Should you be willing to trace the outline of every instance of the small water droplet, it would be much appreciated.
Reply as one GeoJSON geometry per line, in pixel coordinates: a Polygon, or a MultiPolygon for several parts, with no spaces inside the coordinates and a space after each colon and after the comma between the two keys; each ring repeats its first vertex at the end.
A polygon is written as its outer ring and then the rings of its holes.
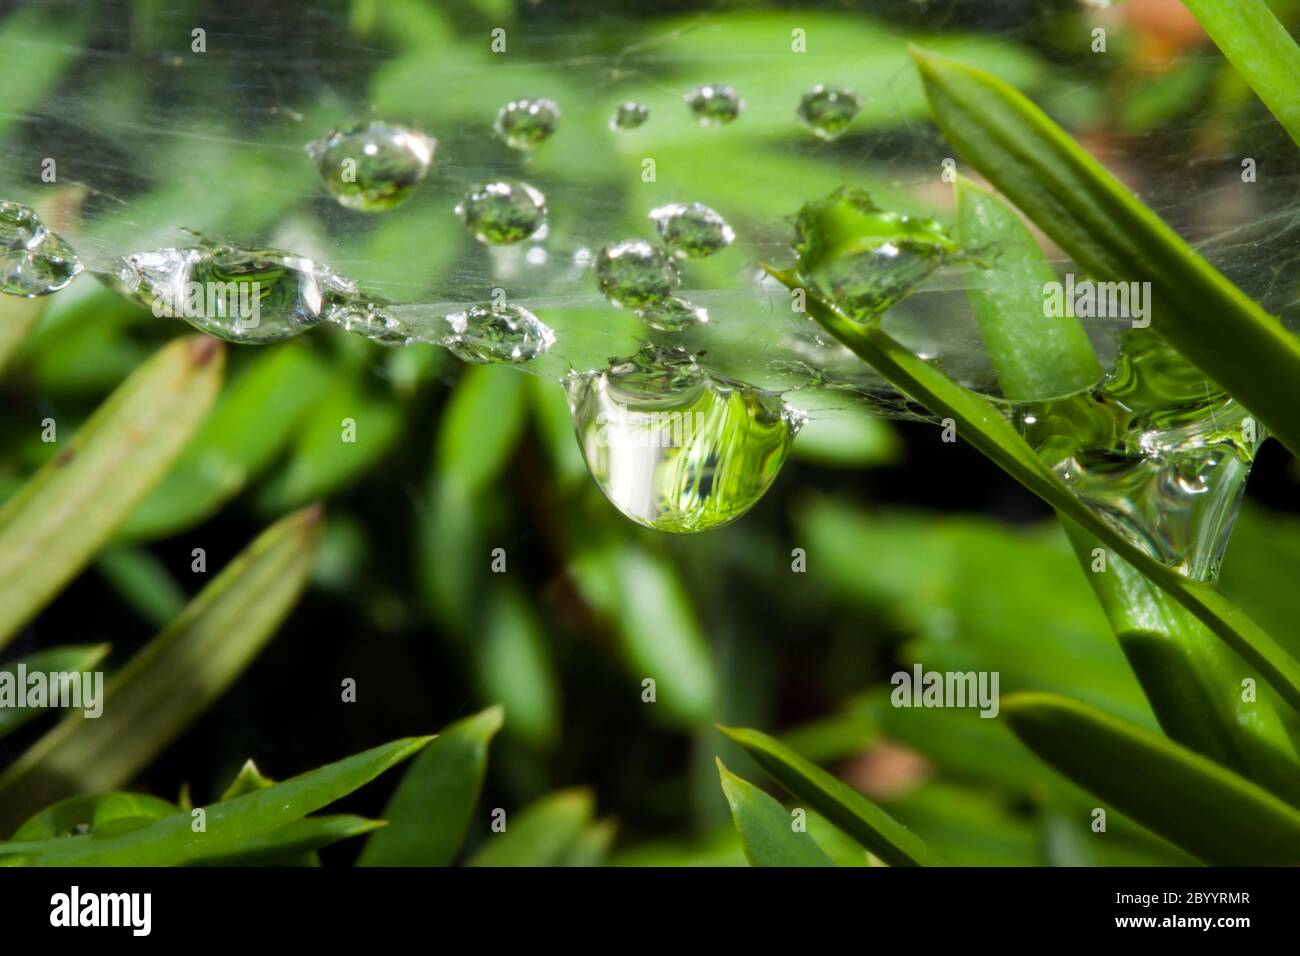
{"type": "Polygon", "coordinates": [[[514,100],[501,108],[496,117],[494,127],[497,134],[509,147],[519,150],[531,150],[550,137],[558,126],[560,115],[559,107],[554,101],[544,98],[514,100]]]}
{"type": "Polygon", "coordinates": [[[819,84],[808,91],[802,98],[797,111],[799,117],[819,138],[834,139],[844,132],[861,109],[861,99],[855,92],[846,88],[826,86],[819,84]]]}
{"type": "Polygon", "coordinates": [[[796,216],[794,244],[799,281],[823,298],[832,302],[849,317],[860,322],[872,321],[902,298],[958,251],[956,243],[948,236],[943,226],[935,221],[879,209],[864,190],[843,186],[826,199],[806,203],[796,216]]]}
{"type": "Polygon", "coordinates": [[[15,296],[34,298],[52,293],[66,287],[82,270],[82,264],[69,245],[58,235],[47,230],[34,209],[16,202],[0,200],[0,291],[15,296]]]}
{"type": "Polygon", "coordinates": [[[669,296],[652,305],[637,311],[637,315],[648,325],[657,330],[667,332],[678,332],[708,321],[708,312],[704,309],[678,296],[669,296]]]}
{"type": "Polygon", "coordinates": [[[565,385],[580,448],[596,484],[620,512],[641,526],[674,533],[695,533],[721,527],[736,520],[756,504],[777,477],[803,419],[776,395],[739,382],[711,376],[685,351],[646,347],[634,357],[614,360],[607,369],[571,375],[565,385]]]}
{"type": "Polygon", "coordinates": [[[734,231],[716,211],[700,203],[666,205],[651,211],[650,216],[665,244],[676,254],[683,257],[700,258],[708,257],[730,245],[735,237],[734,231]]]}
{"type": "Polygon", "coordinates": [[[599,289],[608,301],[615,305],[635,309],[645,309],[662,303],[680,283],[680,276],[674,263],[661,247],[644,240],[630,239],[600,249],[595,258],[595,272],[599,289]]]}
{"type": "Polygon", "coordinates": [[[325,294],[324,319],[341,327],[346,331],[360,335],[382,345],[393,347],[409,344],[415,335],[414,330],[391,313],[391,303],[362,293],[351,280],[321,270],[325,294]]]}
{"type": "Polygon", "coordinates": [[[555,342],[555,333],[529,310],[509,304],[495,307],[484,303],[446,317],[452,333],[439,341],[462,361],[475,364],[524,363],[546,352],[555,342]]]}
{"type": "Polygon", "coordinates": [[[423,179],[431,166],[437,141],[414,130],[379,122],[369,122],[334,131],[306,146],[306,151],[315,163],[329,193],[344,207],[361,211],[382,211],[394,208],[404,202],[423,179]]]}
{"type": "Polygon", "coordinates": [[[685,95],[685,102],[701,126],[716,126],[729,124],[736,119],[744,107],[744,103],[733,88],[724,84],[704,84],[693,89],[685,95]]]}
{"type": "Polygon", "coordinates": [[[516,243],[534,235],[546,225],[547,211],[545,197],[539,190],[522,181],[502,180],[472,186],[455,210],[467,228],[479,241],[496,245],[516,243]]]}
{"type": "Polygon", "coordinates": [[[637,128],[643,125],[649,118],[649,107],[642,103],[630,101],[619,104],[610,120],[610,128],[616,130],[628,130],[637,128]]]}

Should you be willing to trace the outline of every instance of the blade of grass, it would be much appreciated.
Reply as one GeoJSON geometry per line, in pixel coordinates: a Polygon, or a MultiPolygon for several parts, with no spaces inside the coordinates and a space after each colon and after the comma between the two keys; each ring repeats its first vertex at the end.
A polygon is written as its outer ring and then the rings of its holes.
{"type": "Polygon", "coordinates": [[[920,838],[855,790],[766,735],[751,729],[719,727],[721,732],[742,746],[769,776],[797,798],[848,834],[886,863],[895,866],[946,866],[950,863],[934,851],[920,838]]]}
{"type": "Polygon", "coordinates": [[[592,794],[584,788],[574,788],[549,795],[520,811],[516,819],[507,819],[505,832],[491,834],[468,862],[468,866],[505,867],[535,867],[557,865],[575,845],[592,819],[594,806],[592,794]]]}
{"type": "Polygon", "coordinates": [[[1042,693],[1011,694],[1002,701],[1002,711],[1021,740],[1058,770],[1165,838],[1211,865],[1294,865],[1300,862],[1300,812],[1248,781],[1180,745],[1068,698],[1042,693]]]}
{"type": "Polygon", "coordinates": [[[1214,42],[1296,142],[1300,146],[1300,48],[1263,0],[1241,0],[1237,3],[1225,3],[1220,0],[1182,0],[1214,42]]]}
{"type": "Polygon", "coordinates": [[[400,739],[313,770],[260,790],[206,807],[205,831],[194,832],[192,813],[184,812],[161,819],[152,825],[113,837],[74,836],[47,841],[0,843],[0,865],[101,866],[165,866],[208,860],[230,853],[345,796],[420,750],[432,737],[400,739]]]}
{"type": "Polygon", "coordinates": [[[369,838],[356,864],[360,866],[447,866],[454,861],[476,807],[486,770],[489,743],[501,727],[504,715],[501,707],[493,707],[448,726],[410,767],[382,814],[389,825],[369,838]]]}
{"type": "Polygon", "coordinates": [[[716,761],[723,791],[728,803],[747,858],[752,866],[798,867],[835,865],[808,833],[793,831],[791,815],[772,797],[728,770],[719,757],[716,761]]]}
{"type": "MultiPolygon", "coordinates": [[[[817,296],[806,293],[807,314],[893,384],[937,416],[952,418],[960,435],[1033,493],[1092,533],[1180,603],[1251,664],[1259,669],[1292,706],[1300,711],[1300,664],[1275,640],[1210,586],[1194,582],[1145,554],[1075,496],[1027,444],[1013,426],[989,400],[953,382],[941,370],[923,360],[877,326],[864,326],[851,321],[817,296]]],[[[769,273],[791,289],[802,288],[794,274],[768,268],[769,273]]]]}
{"type": "MultiPolygon", "coordinates": [[[[93,671],[107,656],[110,648],[108,644],[56,647],[36,652],[19,660],[0,665],[0,673],[8,672],[16,683],[18,667],[22,665],[27,673],[72,673],[93,671]]],[[[0,706],[0,738],[11,732],[43,713],[43,707],[0,706]]]]}
{"type": "Polygon", "coordinates": [[[963,156],[1091,275],[1104,282],[1150,282],[1150,326],[1243,404],[1294,453],[1300,454],[1300,341],[1225,278],[1021,93],[988,73],[949,59],[913,49],[936,123],[963,156]]]}
{"type": "Polygon", "coordinates": [[[187,337],[165,346],[134,373],[100,407],[66,446],[0,508],[0,647],[83,567],[120,523],[163,476],[195,432],[219,390],[225,356],[221,343],[211,338],[187,337]]]}
{"type": "Polygon", "coordinates": [[[265,531],[188,605],[182,615],[114,676],[104,688],[103,715],[89,720],[80,711],[72,713],[31,747],[0,776],[0,830],[6,829],[31,806],[40,806],[74,792],[112,790],[130,779],[226,689],[263,647],[295,603],[305,584],[320,530],[320,508],[311,507],[289,515],[265,531]]]}
{"type": "Polygon", "coordinates": [[[368,819],[352,815],[325,815],[297,820],[268,833],[241,842],[235,851],[195,860],[196,865],[220,866],[319,865],[314,852],[339,841],[385,829],[385,821],[368,819]]]}

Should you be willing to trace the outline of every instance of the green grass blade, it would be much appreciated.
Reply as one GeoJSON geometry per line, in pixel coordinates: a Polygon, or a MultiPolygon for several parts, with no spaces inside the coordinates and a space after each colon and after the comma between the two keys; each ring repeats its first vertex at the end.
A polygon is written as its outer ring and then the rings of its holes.
{"type": "Polygon", "coordinates": [[[1044,313],[1042,288],[1057,277],[1035,239],[1010,207],[995,195],[960,177],[956,184],[958,240],[965,249],[997,248],[997,257],[989,268],[972,267],[968,272],[968,295],[976,321],[1004,396],[1011,401],[1035,401],[1069,394],[1094,386],[1102,377],[1102,369],[1078,319],[1050,317],[1044,313]]]}
{"type": "Polygon", "coordinates": [[[69,715],[0,775],[0,832],[26,810],[77,792],[112,790],[130,779],[232,683],[272,636],[297,599],[305,585],[320,530],[320,509],[313,507],[289,515],[263,533],[188,605],[179,618],[136,656],[104,686],[103,716],[88,720],[80,710],[69,715]]]}
{"type": "Polygon", "coordinates": [[[913,50],[937,124],[961,154],[1095,279],[1110,282],[1150,282],[1151,327],[1242,403],[1294,453],[1300,453],[1300,341],[1225,278],[1021,93],[987,73],[943,57],[913,50]]]}
{"type": "Polygon", "coordinates": [[[178,812],[180,808],[173,803],[142,793],[115,792],[72,797],[49,806],[26,821],[15,831],[14,840],[26,842],[66,837],[80,829],[100,837],[136,829],[178,812]]]}
{"type": "Polygon", "coordinates": [[[751,729],[720,727],[721,732],[741,745],[769,776],[797,798],[848,834],[886,863],[896,866],[945,866],[950,864],[916,835],[855,790],[766,735],[751,729]]]}
{"type": "Polygon", "coordinates": [[[1186,748],[1078,702],[1052,694],[1024,693],[1007,696],[1002,703],[1002,711],[1021,740],[1052,766],[1152,830],[1207,863],[1214,865],[1294,865],[1300,862],[1300,813],[1266,791],[1186,748]]]}
{"type": "Polygon", "coordinates": [[[243,841],[235,851],[195,860],[195,864],[213,866],[294,865],[317,865],[315,858],[309,855],[336,842],[384,829],[384,822],[351,815],[325,815],[297,820],[267,834],[243,841]]]}
{"type": "Polygon", "coordinates": [[[432,737],[400,739],[231,800],[207,805],[204,832],[194,832],[192,813],[183,812],[160,820],[150,826],[112,837],[73,836],[47,841],[0,843],[0,864],[67,866],[168,866],[213,859],[235,851],[343,797],[420,750],[432,737]]]}
{"type": "Polygon", "coordinates": [[[775,799],[730,771],[717,759],[722,788],[730,807],[735,826],[741,838],[746,857],[752,866],[794,867],[829,866],[835,865],[807,832],[796,832],[792,826],[792,817],[775,799]]]}
{"type": "Polygon", "coordinates": [[[389,824],[368,839],[356,865],[363,866],[445,866],[454,862],[477,804],[486,770],[489,743],[503,724],[503,710],[495,706],[448,726],[408,769],[382,816],[389,824]]]}
{"type": "MultiPolygon", "coordinates": [[[[1165,733],[1172,739],[1258,783],[1293,804],[1300,807],[1300,763],[1283,719],[1266,688],[1259,688],[1257,700],[1243,701],[1241,678],[1252,675],[1240,658],[1185,609],[1121,558],[1110,555],[1104,572],[1085,572],[1165,733]]],[[[1064,527],[1085,570],[1090,568],[1097,539],[1068,520],[1064,527]]]]}
{"type": "MultiPolygon", "coordinates": [[[[1196,583],[1145,554],[1078,499],[1026,443],[1013,426],[990,401],[950,380],[941,370],[923,360],[877,326],[866,327],[849,320],[817,296],[806,295],[808,315],[892,383],[939,417],[952,417],[959,435],[1028,489],[1090,532],[1180,603],[1264,675],[1292,706],[1300,711],[1300,664],[1275,640],[1210,586],[1196,583]]],[[[802,288],[792,273],[769,269],[770,274],[791,288],[802,288]]]]}
{"type": "Polygon", "coordinates": [[[536,867],[558,865],[577,844],[593,817],[594,801],[591,792],[581,787],[552,794],[523,809],[514,817],[507,817],[505,832],[489,834],[480,848],[470,859],[466,865],[485,867],[536,867]]]}
{"type": "Polygon", "coordinates": [[[1226,3],[1221,0],[1182,0],[1210,37],[1296,142],[1300,146],[1300,48],[1270,9],[1265,0],[1240,0],[1236,3],[1226,3]]]}
{"type": "Polygon", "coordinates": [[[165,346],[126,380],[91,417],[65,447],[0,508],[0,647],[85,565],[123,519],[163,476],[194,434],[217,394],[225,362],[221,343],[211,338],[185,337],[165,346]]]}
{"type": "Polygon", "coordinates": [[[22,664],[26,673],[91,672],[104,660],[111,648],[108,644],[90,645],[62,646],[39,651],[20,659],[0,666],[0,675],[8,673],[10,677],[0,677],[0,737],[4,737],[43,712],[41,707],[12,706],[6,703],[3,689],[8,681],[13,681],[12,687],[16,690],[21,686],[18,682],[18,667],[22,664]]]}

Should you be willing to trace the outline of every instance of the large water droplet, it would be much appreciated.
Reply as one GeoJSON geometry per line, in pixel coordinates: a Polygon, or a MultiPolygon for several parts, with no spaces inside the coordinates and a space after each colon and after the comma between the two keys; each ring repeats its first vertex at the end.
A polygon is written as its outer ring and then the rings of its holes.
{"type": "Polygon", "coordinates": [[[463,361],[476,364],[509,363],[514,364],[526,362],[547,351],[555,341],[554,332],[531,312],[521,307],[507,304],[499,306],[477,305],[446,317],[452,333],[440,342],[463,361]]]}
{"type": "Polygon", "coordinates": [[[432,162],[437,141],[423,134],[401,127],[378,122],[356,124],[342,131],[334,131],[306,147],[331,195],[343,206],[360,211],[381,211],[391,209],[404,202],[426,174],[432,162]]]}
{"type": "Polygon", "coordinates": [[[825,199],[806,203],[796,216],[794,244],[798,276],[802,283],[821,297],[832,302],[851,318],[863,323],[874,320],[938,268],[949,257],[957,254],[957,246],[938,222],[880,209],[863,189],[844,186],[825,199]]]}
{"type": "Polygon", "coordinates": [[[1207,581],[1215,578],[1238,511],[1253,458],[1262,436],[1247,426],[1248,413],[1157,336],[1143,329],[1126,333],[1121,356],[1102,384],[1092,391],[1048,402],[1027,404],[1016,408],[1015,420],[1028,441],[1066,484],[1088,505],[1143,551],[1187,576],[1207,581]]]}
{"type": "Polygon", "coordinates": [[[349,332],[360,335],[382,345],[393,347],[409,344],[415,336],[415,329],[397,318],[391,311],[392,303],[360,292],[355,282],[318,267],[317,275],[324,289],[325,304],[323,308],[323,318],[349,332]]]}
{"type": "Polygon", "coordinates": [[[664,242],[674,253],[684,257],[695,258],[707,257],[727,247],[735,238],[735,232],[717,212],[701,203],[665,205],[652,211],[649,215],[664,242]]]}
{"type": "Polygon", "coordinates": [[[808,91],[802,98],[796,114],[817,136],[827,140],[837,138],[850,124],[860,111],[861,103],[859,96],[851,90],[845,88],[831,87],[819,84],[808,91]]]}
{"type": "Polygon", "coordinates": [[[519,150],[531,150],[552,135],[558,126],[560,115],[559,107],[553,100],[543,98],[513,100],[498,112],[494,126],[499,137],[510,147],[519,150]]]}
{"type": "Polygon", "coordinates": [[[633,309],[643,309],[661,304],[680,283],[680,276],[674,262],[659,246],[643,240],[629,239],[600,249],[595,258],[595,272],[599,289],[611,304],[633,309]]]}
{"type": "Polygon", "coordinates": [[[545,197],[539,190],[524,182],[508,180],[472,185],[455,211],[466,227],[479,241],[496,245],[503,245],[518,242],[535,234],[546,224],[547,216],[545,197]]]}
{"type": "Polygon", "coordinates": [[[565,384],[578,441],[591,474],[607,498],[626,516],[645,527],[676,533],[700,532],[730,524],[755,505],[777,477],[803,418],[774,394],[708,374],[684,351],[646,348],[634,357],[616,360],[605,370],[571,375],[565,384]]]}
{"type": "Polygon", "coordinates": [[[716,126],[729,124],[736,119],[744,107],[744,103],[732,87],[722,84],[706,84],[694,88],[685,95],[685,102],[701,126],[716,126]]]}
{"type": "Polygon", "coordinates": [[[642,103],[629,101],[619,104],[610,120],[610,128],[616,130],[628,130],[637,128],[643,125],[649,118],[649,107],[642,103]]]}
{"type": "Polygon", "coordinates": [[[264,344],[292,337],[321,322],[326,304],[326,295],[332,273],[308,259],[281,250],[244,248],[206,243],[195,248],[159,250],[128,256],[114,272],[115,283],[140,300],[149,302],[156,314],[179,317],[208,334],[233,342],[264,344]]]}
{"type": "Polygon", "coordinates": [[[27,206],[12,201],[0,200],[0,292],[30,298],[46,295],[66,287],[82,270],[82,265],[70,246],[58,235],[48,231],[34,210],[27,206]]]}

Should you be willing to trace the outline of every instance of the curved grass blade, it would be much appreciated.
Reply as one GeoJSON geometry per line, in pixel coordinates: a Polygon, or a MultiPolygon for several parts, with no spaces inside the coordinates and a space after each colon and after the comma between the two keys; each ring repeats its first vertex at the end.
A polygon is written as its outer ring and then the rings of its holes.
{"type": "Polygon", "coordinates": [[[466,865],[484,867],[536,867],[557,865],[574,848],[592,819],[595,799],[586,788],[574,788],[549,795],[520,811],[515,819],[507,818],[506,832],[490,834],[476,853],[470,859],[466,865]]]}
{"type": "Polygon", "coordinates": [[[1211,865],[1294,865],[1300,862],[1300,812],[1252,783],[1184,747],[1076,701],[1047,693],[1021,693],[1005,697],[1001,707],[1016,735],[1049,764],[1145,826],[1211,865]]]}
{"type": "Polygon", "coordinates": [[[722,788],[730,807],[735,826],[741,838],[746,857],[752,866],[796,867],[819,866],[834,866],[833,862],[821,849],[807,832],[793,831],[791,815],[773,798],[727,769],[719,757],[717,762],[722,788]]]}
{"type": "MultiPolygon", "coordinates": [[[[1239,657],[1187,611],[1121,558],[1111,556],[1105,571],[1086,575],[1165,733],[1173,740],[1247,777],[1296,806],[1300,806],[1300,763],[1282,717],[1265,691],[1252,701],[1242,701],[1241,678],[1251,675],[1239,657]]],[[[1082,565],[1088,569],[1097,539],[1067,519],[1064,526],[1082,565]]]]}
{"type": "Polygon", "coordinates": [[[129,662],[104,687],[103,715],[89,720],[79,711],[68,716],[0,775],[0,829],[30,806],[40,806],[75,792],[112,790],[129,780],[231,684],[268,641],[296,601],[305,585],[322,523],[320,509],[314,506],[289,515],[264,532],[193,600],[177,620],[129,662]]]}
{"type": "Polygon", "coordinates": [[[950,864],[913,833],[855,790],[766,735],[751,729],[719,727],[720,731],[743,747],[769,776],[792,794],[856,840],[886,863],[896,866],[945,866],[950,864]]]}
{"type": "Polygon", "coordinates": [[[43,707],[12,706],[5,702],[4,688],[7,681],[12,681],[15,690],[24,683],[19,679],[20,664],[25,673],[72,673],[93,671],[105,658],[111,648],[108,644],[65,646],[39,651],[18,660],[0,666],[0,738],[8,734],[42,713],[43,707]]]}
{"type": "MultiPolygon", "coordinates": [[[[1032,492],[1089,531],[1174,598],[1251,664],[1256,667],[1291,704],[1300,711],[1300,664],[1280,644],[1211,587],[1196,583],[1145,554],[1079,500],[1039,457],[991,401],[953,382],[940,369],[926,362],[881,329],[852,322],[820,298],[808,292],[805,299],[809,316],[887,379],[937,416],[953,418],[958,434],[1032,492]]],[[[792,289],[803,287],[792,273],[767,268],[768,273],[792,289]]]]}
{"type": "Polygon", "coordinates": [[[1263,0],[1243,0],[1237,3],[1225,3],[1220,0],[1182,0],[1225,56],[1245,79],[1298,145],[1300,145],[1300,48],[1263,0]]]}
{"type": "Polygon", "coordinates": [[[290,823],[267,834],[244,841],[234,851],[196,860],[195,865],[221,866],[320,865],[314,852],[336,842],[384,829],[384,821],[368,819],[352,815],[326,815],[317,817],[307,817],[290,823]]]}
{"type": "Polygon", "coordinates": [[[1243,404],[1294,453],[1300,454],[1300,341],[1208,263],[1026,97],[988,73],[952,60],[913,49],[936,123],[961,154],[1092,276],[1104,282],[1150,282],[1150,326],[1243,404]]]}
{"type": "Polygon", "coordinates": [[[0,508],[0,647],[82,568],[124,518],[162,477],[194,434],[217,394],[225,362],[221,342],[205,337],[185,337],[165,346],[128,378],[91,417],[67,445],[0,508]]]}
{"type": "Polygon", "coordinates": [[[126,834],[104,838],[76,836],[44,841],[0,843],[0,865],[101,866],[168,866],[213,859],[235,851],[343,797],[420,750],[432,737],[401,739],[324,766],[261,790],[207,806],[204,832],[194,832],[192,813],[182,812],[126,834]]]}
{"type": "Polygon", "coordinates": [[[88,832],[100,838],[140,828],[179,811],[179,806],[168,801],[142,793],[114,792],[105,794],[83,795],[60,801],[44,809],[22,824],[14,834],[15,841],[35,841],[67,837],[75,833],[88,832]]]}
{"type": "Polygon", "coordinates": [[[447,866],[454,861],[476,806],[486,771],[488,746],[503,723],[503,708],[493,707],[448,726],[409,768],[382,814],[389,825],[369,838],[356,864],[360,866],[447,866]]]}

